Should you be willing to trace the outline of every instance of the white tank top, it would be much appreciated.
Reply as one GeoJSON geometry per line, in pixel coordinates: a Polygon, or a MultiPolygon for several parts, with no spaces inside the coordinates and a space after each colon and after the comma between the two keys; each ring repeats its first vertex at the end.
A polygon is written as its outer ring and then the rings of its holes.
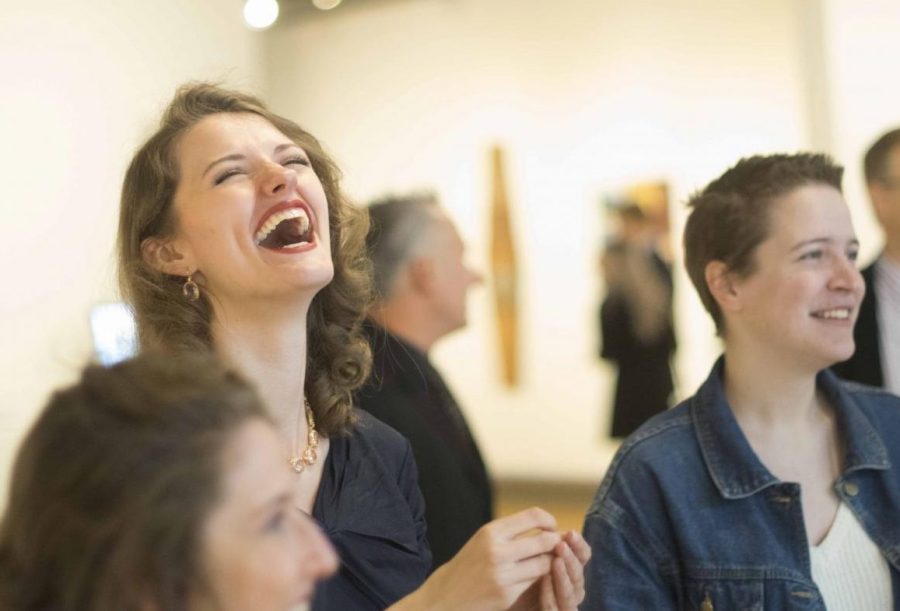
{"type": "Polygon", "coordinates": [[[810,548],[812,576],[822,595],[828,611],[892,611],[894,607],[890,569],[887,560],[865,532],[856,517],[846,504],[841,501],[834,521],[824,540],[818,545],[810,548]]]}

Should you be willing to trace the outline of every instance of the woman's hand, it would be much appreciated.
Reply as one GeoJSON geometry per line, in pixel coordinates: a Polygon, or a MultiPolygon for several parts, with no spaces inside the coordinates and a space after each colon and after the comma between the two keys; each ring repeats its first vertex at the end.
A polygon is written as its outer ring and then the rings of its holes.
{"type": "MultiPolygon", "coordinates": [[[[589,546],[577,531],[568,531],[554,550],[555,556],[552,562],[551,573],[542,577],[539,582],[539,602],[536,607],[534,603],[522,609],[538,609],[542,611],[574,611],[585,598],[584,579],[584,569],[592,554],[589,546]]],[[[527,605],[530,601],[524,600],[521,602],[527,605]]]]}
{"type": "MultiPolygon", "coordinates": [[[[531,589],[540,594],[540,578],[552,575],[553,601],[567,601],[583,594],[583,576],[578,582],[569,574],[572,570],[580,573],[581,565],[576,554],[584,552],[581,548],[574,552],[568,540],[555,531],[556,523],[552,515],[536,507],[491,522],[479,529],[454,558],[442,566],[415,592],[392,607],[390,611],[413,610],[439,610],[498,611],[507,609],[522,598],[525,591],[531,589]],[[554,557],[560,560],[560,569],[552,572],[554,557]],[[554,552],[561,545],[562,553],[554,552]]],[[[556,606],[548,609],[571,609],[571,606],[556,606]]]]}

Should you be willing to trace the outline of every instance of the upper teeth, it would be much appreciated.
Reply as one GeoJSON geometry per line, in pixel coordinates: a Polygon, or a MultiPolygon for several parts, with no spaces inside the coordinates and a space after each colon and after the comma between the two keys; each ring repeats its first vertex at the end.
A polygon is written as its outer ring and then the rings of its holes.
{"type": "Polygon", "coordinates": [[[255,239],[258,244],[264,240],[275,228],[281,221],[292,219],[298,219],[300,234],[305,233],[309,227],[309,218],[305,210],[301,208],[290,208],[272,214],[259,230],[255,233],[255,239]]]}
{"type": "Polygon", "coordinates": [[[839,319],[847,319],[850,314],[850,310],[845,308],[835,309],[823,311],[818,315],[824,318],[839,319]]]}

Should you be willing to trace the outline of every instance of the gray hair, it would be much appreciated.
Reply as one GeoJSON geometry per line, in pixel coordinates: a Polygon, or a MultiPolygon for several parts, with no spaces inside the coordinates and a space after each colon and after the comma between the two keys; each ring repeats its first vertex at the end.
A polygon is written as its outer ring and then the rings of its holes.
{"type": "Polygon", "coordinates": [[[887,132],[880,137],[873,143],[867,151],[864,158],[864,172],[866,181],[869,183],[879,180],[884,180],[888,178],[887,173],[887,166],[888,158],[892,150],[900,144],[900,127],[887,132]]]}
{"type": "Polygon", "coordinates": [[[370,229],[366,239],[366,247],[373,264],[374,286],[378,300],[383,300],[390,297],[396,277],[403,265],[418,253],[424,242],[422,238],[439,217],[438,199],[432,191],[399,196],[390,195],[376,200],[369,205],[370,229]]]}

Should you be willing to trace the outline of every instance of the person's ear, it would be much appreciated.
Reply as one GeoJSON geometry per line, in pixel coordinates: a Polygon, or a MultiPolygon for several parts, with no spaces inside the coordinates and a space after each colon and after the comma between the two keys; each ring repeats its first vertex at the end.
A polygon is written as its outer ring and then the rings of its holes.
{"type": "Polygon", "coordinates": [[[722,311],[728,311],[732,312],[740,310],[742,306],[740,295],[738,278],[728,267],[724,262],[715,260],[708,263],[704,271],[704,275],[707,286],[722,311]]]}
{"type": "Polygon", "coordinates": [[[434,261],[428,257],[417,257],[408,263],[407,270],[411,288],[418,293],[425,295],[429,295],[433,292],[436,279],[436,275],[434,267],[434,261]]]}
{"type": "Polygon", "coordinates": [[[144,240],[141,244],[141,251],[144,262],[158,271],[167,274],[177,276],[187,276],[195,272],[196,265],[187,249],[178,244],[174,240],[156,237],[152,237],[144,240]]]}

